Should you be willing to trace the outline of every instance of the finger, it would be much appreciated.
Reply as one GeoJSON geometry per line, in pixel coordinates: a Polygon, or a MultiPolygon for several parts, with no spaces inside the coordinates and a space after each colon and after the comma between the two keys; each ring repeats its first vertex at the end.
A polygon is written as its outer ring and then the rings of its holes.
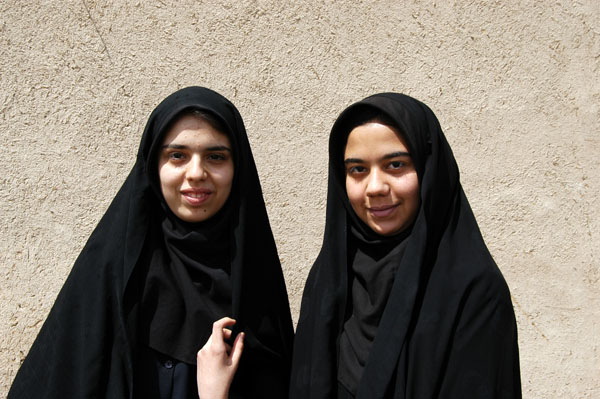
{"type": "Polygon", "coordinates": [[[237,369],[244,347],[244,343],[245,333],[241,332],[237,335],[237,336],[234,342],[230,357],[232,361],[233,366],[237,369]]]}
{"type": "Polygon", "coordinates": [[[236,321],[228,317],[223,318],[218,320],[213,323],[212,335],[213,341],[219,343],[224,341],[223,330],[226,327],[234,325],[236,321]]]}
{"type": "Polygon", "coordinates": [[[232,330],[228,329],[229,328],[224,328],[223,331],[223,337],[225,340],[229,340],[230,339],[232,334],[232,330]]]}

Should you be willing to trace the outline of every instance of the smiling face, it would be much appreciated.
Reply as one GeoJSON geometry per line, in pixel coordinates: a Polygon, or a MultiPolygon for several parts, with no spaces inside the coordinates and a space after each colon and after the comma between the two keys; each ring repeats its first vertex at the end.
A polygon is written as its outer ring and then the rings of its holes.
{"type": "Polygon", "coordinates": [[[414,221],[420,204],[418,176],[404,140],[399,133],[389,126],[375,122],[369,122],[353,129],[348,137],[344,155],[344,159],[346,174],[346,190],[350,204],[357,216],[375,232],[384,236],[394,235],[406,229],[414,221]]]}
{"type": "Polygon", "coordinates": [[[167,133],[161,146],[158,163],[159,177],[162,194],[171,211],[178,217],[187,222],[202,222],[212,217],[222,208],[230,194],[234,173],[234,166],[230,141],[227,136],[214,128],[207,122],[197,116],[190,114],[179,118],[167,133]]]}

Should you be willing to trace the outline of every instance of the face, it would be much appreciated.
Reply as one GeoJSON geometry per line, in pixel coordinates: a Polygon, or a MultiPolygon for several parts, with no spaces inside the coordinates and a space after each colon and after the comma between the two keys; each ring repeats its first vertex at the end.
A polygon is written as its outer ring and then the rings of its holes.
{"type": "Polygon", "coordinates": [[[380,123],[370,122],[353,129],[348,137],[344,155],[346,175],[346,190],[350,204],[357,216],[375,232],[384,236],[394,235],[406,229],[414,221],[420,204],[418,176],[404,140],[398,132],[394,129],[380,123]]]}
{"type": "Polygon", "coordinates": [[[230,193],[234,174],[234,167],[230,142],[227,136],[213,128],[209,123],[193,115],[185,115],[176,121],[165,137],[160,151],[158,168],[161,190],[164,198],[171,211],[178,217],[187,222],[202,222],[214,216],[224,205],[230,193]]]}

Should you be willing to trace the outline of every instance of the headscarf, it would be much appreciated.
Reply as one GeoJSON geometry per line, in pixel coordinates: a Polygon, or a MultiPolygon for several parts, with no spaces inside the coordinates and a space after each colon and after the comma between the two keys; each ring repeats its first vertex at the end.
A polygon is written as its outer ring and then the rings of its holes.
{"type": "Polygon", "coordinates": [[[196,353],[210,335],[213,321],[227,313],[237,320],[236,327],[246,333],[245,348],[234,385],[248,397],[284,397],[287,390],[293,331],[283,276],[262,196],[259,179],[242,119],[234,105],[218,93],[202,87],[188,87],[175,92],[160,103],[150,116],[143,134],[136,161],[129,175],[83,249],[15,380],[8,398],[47,398],[82,397],[130,398],[135,396],[134,375],[136,353],[146,344],[161,352],[187,362],[194,362],[196,353]],[[222,123],[233,147],[234,179],[230,196],[222,210],[206,222],[195,224],[180,221],[166,206],[158,184],[157,156],[165,134],[181,113],[193,109],[207,112],[222,123]]]}
{"type": "Polygon", "coordinates": [[[352,263],[348,257],[352,231],[365,229],[352,210],[346,194],[343,158],[347,139],[354,122],[368,114],[383,114],[405,138],[419,178],[420,206],[413,224],[397,244],[402,247],[395,259],[393,279],[360,379],[356,383],[355,398],[521,398],[516,325],[508,288],[484,242],[469,204],[460,184],[457,164],[434,113],[423,103],[403,94],[381,93],[367,98],[350,106],[338,117],[331,131],[326,228],[321,250],[310,272],[305,286],[295,339],[290,394],[291,398],[335,398],[338,392],[339,340],[348,316],[347,307],[351,300],[352,263]]]}

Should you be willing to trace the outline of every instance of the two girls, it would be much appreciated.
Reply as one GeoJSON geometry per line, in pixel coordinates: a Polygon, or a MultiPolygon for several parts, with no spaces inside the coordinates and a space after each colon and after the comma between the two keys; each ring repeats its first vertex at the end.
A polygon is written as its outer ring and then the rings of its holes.
{"type": "MultiPolygon", "coordinates": [[[[152,114],[142,140],[135,167],[83,251],[14,384],[9,397],[189,397],[199,387],[201,397],[223,397],[282,398],[287,396],[291,338],[291,326],[285,288],[254,165],[241,119],[231,103],[207,89],[187,88],[169,97],[152,114]],[[208,340],[196,358],[196,350],[208,340]]],[[[306,283],[295,340],[289,391],[290,398],[521,398],[516,326],[509,291],[482,238],[460,183],[457,164],[434,114],[426,105],[401,94],[385,93],[366,98],[343,111],[331,131],[327,214],[324,243],[306,283]]]]}

